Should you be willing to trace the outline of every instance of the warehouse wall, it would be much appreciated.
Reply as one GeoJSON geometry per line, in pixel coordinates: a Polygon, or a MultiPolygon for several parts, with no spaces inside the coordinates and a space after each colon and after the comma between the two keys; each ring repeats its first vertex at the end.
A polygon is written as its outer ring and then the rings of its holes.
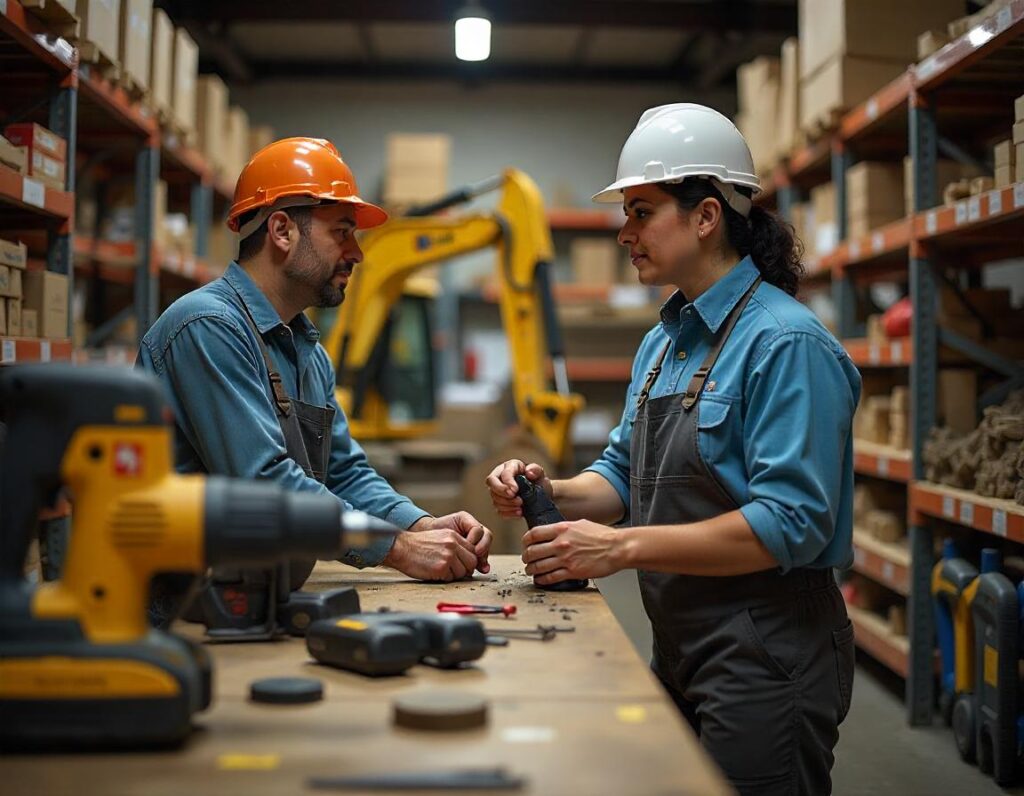
{"type": "Polygon", "coordinates": [[[347,82],[267,82],[251,88],[232,88],[232,101],[245,107],[255,124],[272,124],[279,135],[316,135],[332,138],[353,166],[363,192],[376,198],[383,172],[387,133],[394,132],[445,132],[454,136],[449,186],[453,187],[489,176],[507,164],[517,166],[536,179],[549,204],[589,206],[589,197],[613,179],[619,150],[643,110],[654,105],[682,101],[703,101],[731,114],[733,100],[727,94],[687,95],[675,86],[531,85],[500,84],[470,88],[449,84],[374,84],[347,82]]]}

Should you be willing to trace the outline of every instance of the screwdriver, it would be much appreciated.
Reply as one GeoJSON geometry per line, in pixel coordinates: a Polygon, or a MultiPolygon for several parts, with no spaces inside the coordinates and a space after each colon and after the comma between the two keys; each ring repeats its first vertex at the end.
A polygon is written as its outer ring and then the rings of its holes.
{"type": "Polygon", "coordinates": [[[465,603],[461,603],[439,602],[436,607],[438,612],[445,612],[463,614],[502,614],[507,617],[513,615],[517,612],[517,607],[511,604],[501,605],[477,605],[465,603]]]}

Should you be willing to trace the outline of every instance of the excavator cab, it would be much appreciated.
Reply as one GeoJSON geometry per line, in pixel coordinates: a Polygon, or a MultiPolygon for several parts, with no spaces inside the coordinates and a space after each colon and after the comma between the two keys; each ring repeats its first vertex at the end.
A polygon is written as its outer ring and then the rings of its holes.
{"type": "Polygon", "coordinates": [[[426,436],[437,426],[429,281],[415,276],[421,269],[473,252],[491,249],[495,253],[502,321],[509,343],[516,414],[523,429],[534,438],[555,463],[566,463],[570,452],[570,421],[583,405],[583,397],[570,392],[551,286],[552,242],[540,192],[529,176],[510,168],[503,174],[453,193],[368,231],[362,242],[364,260],[351,277],[347,295],[325,337],[324,345],[336,368],[338,402],[348,417],[356,440],[400,440],[426,436]],[[496,189],[501,194],[495,211],[450,215],[440,213],[496,189]]]}

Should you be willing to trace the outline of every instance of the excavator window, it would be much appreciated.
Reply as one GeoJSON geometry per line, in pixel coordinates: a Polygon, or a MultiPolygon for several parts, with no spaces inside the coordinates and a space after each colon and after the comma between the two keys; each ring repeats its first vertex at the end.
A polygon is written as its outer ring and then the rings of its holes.
{"type": "Polygon", "coordinates": [[[435,364],[432,343],[432,325],[431,321],[432,301],[429,297],[405,295],[396,303],[385,329],[378,339],[367,367],[374,385],[388,406],[391,419],[397,422],[434,419],[435,415],[435,364]]]}

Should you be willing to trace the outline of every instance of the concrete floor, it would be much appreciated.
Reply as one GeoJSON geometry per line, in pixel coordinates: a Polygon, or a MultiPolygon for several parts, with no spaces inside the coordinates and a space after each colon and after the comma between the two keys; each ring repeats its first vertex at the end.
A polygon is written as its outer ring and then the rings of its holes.
{"type": "MultiPolygon", "coordinates": [[[[960,760],[951,732],[938,718],[930,728],[910,728],[905,718],[901,679],[868,657],[859,653],[851,710],[841,728],[833,776],[833,791],[836,796],[877,796],[882,793],[903,796],[943,796],[950,794],[985,796],[992,794],[1024,794],[1024,784],[1009,790],[1000,789],[991,779],[960,760]]],[[[642,657],[649,658],[651,644],[650,627],[640,601],[635,573],[628,571],[597,581],[600,590],[642,657]]]]}
{"type": "Polygon", "coordinates": [[[940,794],[969,794],[973,796],[987,796],[991,794],[1024,794],[1024,785],[1005,791],[974,767],[961,762],[951,732],[938,718],[932,727],[910,728],[906,722],[902,697],[902,680],[859,652],[851,712],[841,727],[833,778],[834,793],[838,796],[863,796],[892,793],[902,796],[936,796],[940,794]]]}

